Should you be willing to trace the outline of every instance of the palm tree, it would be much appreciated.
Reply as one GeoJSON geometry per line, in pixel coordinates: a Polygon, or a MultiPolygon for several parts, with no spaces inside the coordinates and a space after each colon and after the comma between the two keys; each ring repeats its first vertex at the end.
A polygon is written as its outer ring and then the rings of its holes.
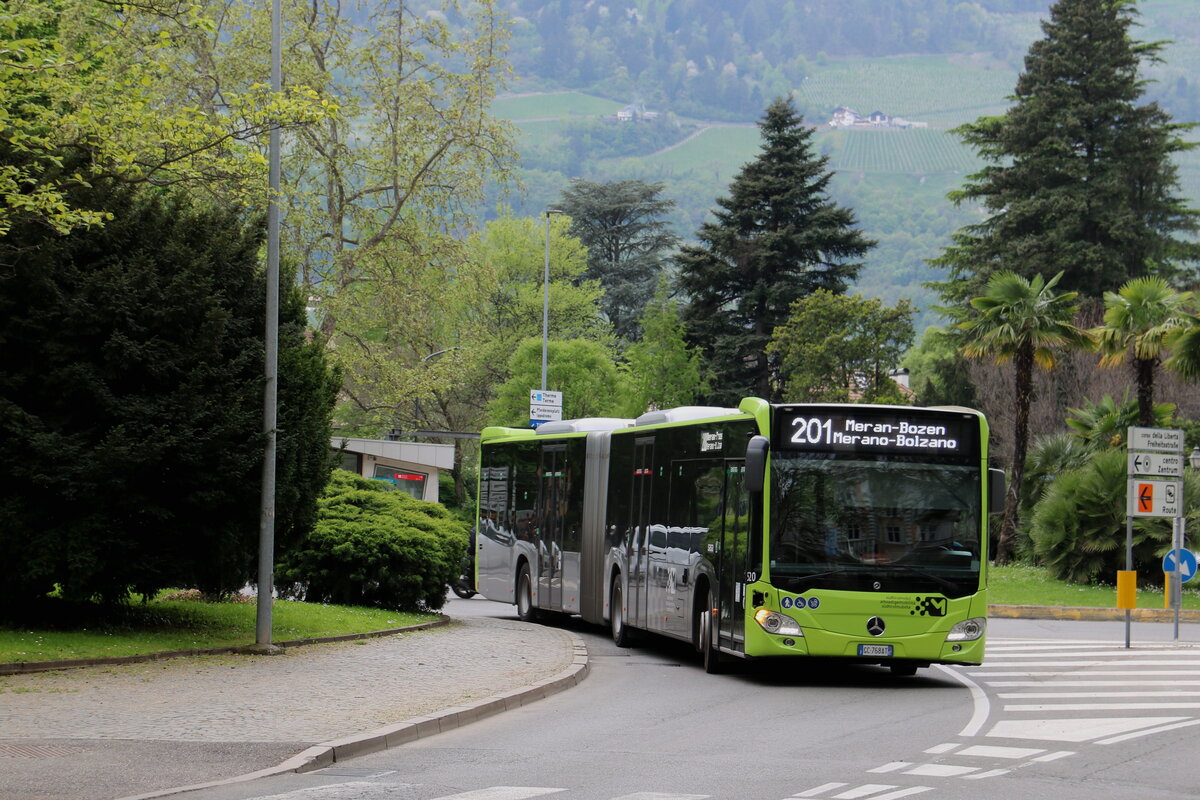
{"type": "Polygon", "coordinates": [[[1056,293],[1053,289],[1062,277],[1062,271],[1047,281],[1040,275],[1027,279],[1011,271],[996,273],[987,283],[985,294],[969,301],[978,316],[959,325],[967,339],[960,351],[968,358],[992,356],[998,364],[1013,361],[1015,406],[1014,445],[1011,476],[995,558],[997,563],[1006,563],[1011,556],[1017,529],[1024,466],[1028,444],[1029,413],[1032,399],[1034,365],[1053,368],[1055,350],[1071,347],[1086,347],[1092,343],[1089,334],[1073,324],[1077,292],[1056,293]]]}
{"type": "Polygon", "coordinates": [[[1103,325],[1092,331],[1102,355],[1101,365],[1113,367],[1124,362],[1127,354],[1131,356],[1131,363],[1136,381],[1139,425],[1150,427],[1154,425],[1154,384],[1156,372],[1170,346],[1182,332],[1187,319],[1187,307],[1192,297],[1191,292],[1179,292],[1172,288],[1161,277],[1144,277],[1127,281],[1117,293],[1105,292],[1104,299],[1106,308],[1103,325]]]}

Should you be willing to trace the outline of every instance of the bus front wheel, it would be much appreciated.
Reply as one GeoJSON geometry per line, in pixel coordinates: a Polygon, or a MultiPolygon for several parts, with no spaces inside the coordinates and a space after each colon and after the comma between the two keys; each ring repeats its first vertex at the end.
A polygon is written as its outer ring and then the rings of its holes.
{"type": "Polygon", "coordinates": [[[710,593],[705,607],[700,610],[699,626],[700,630],[700,646],[705,672],[711,674],[719,674],[725,671],[724,659],[718,648],[715,633],[717,615],[713,606],[713,599],[710,593]]]}

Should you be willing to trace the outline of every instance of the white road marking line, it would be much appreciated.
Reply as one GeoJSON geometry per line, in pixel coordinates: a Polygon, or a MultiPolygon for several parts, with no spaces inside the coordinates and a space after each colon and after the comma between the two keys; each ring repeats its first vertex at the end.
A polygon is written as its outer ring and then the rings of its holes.
{"type": "Polygon", "coordinates": [[[1200,676],[1200,670],[1120,670],[1103,669],[1099,670],[1088,670],[1028,671],[974,673],[988,678],[1001,677],[1048,677],[1071,676],[1097,676],[1101,677],[1114,676],[1179,676],[1183,677],[1200,676]]]}
{"type": "Polygon", "coordinates": [[[684,794],[680,794],[649,792],[640,792],[623,795],[612,800],[705,800],[712,795],[684,794]]]}
{"type": "Polygon", "coordinates": [[[933,787],[916,786],[893,791],[873,797],[872,800],[898,800],[902,798],[932,790],[933,787]]]}
{"type": "Polygon", "coordinates": [[[1015,704],[1003,706],[1005,711],[1020,712],[1086,711],[1156,710],[1177,711],[1191,709],[1200,709],[1200,703],[1179,703],[1109,703],[1015,704]]]}
{"type": "Polygon", "coordinates": [[[933,746],[923,751],[928,754],[941,754],[949,752],[961,746],[960,743],[954,742],[949,743],[945,743],[933,746]]]}
{"type": "MultiPolygon", "coordinates": [[[[1040,668],[1055,667],[1065,667],[1070,668],[1116,666],[1122,661],[1128,660],[1118,656],[1113,658],[1099,659],[1062,660],[1050,662],[1036,661],[1006,661],[999,659],[987,661],[980,665],[972,666],[969,674],[976,675],[985,675],[993,669],[1007,669],[1021,667],[1036,667],[1040,668]]],[[[1194,658],[1170,659],[1172,660],[1148,659],[1138,662],[1144,666],[1159,666],[1200,667],[1200,659],[1194,658]]]]}
{"type": "MultiPolygon", "coordinates": [[[[1057,648],[1045,652],[1038,650],[1023,650],[1008,652],[998,652],[988,649],[988,661],[1001,661],[1005,658],[1080,658],[1084,657],[1097,658],[1140,658],[1145,657],[1147,650],[1128,650],[1124,649],[1100,650],[1093,648],[1076,651],[1057,648]]],[[[1191,658],[1195,661],[1195,652],[1189,651],[1181,651],[1179,655],[1182,661],[1191,658]]],[[[1168,655],[1170,651],[1154,650],[1154,655],[1159,656],[1168,655]]]]}
{"type": "Polygon", "coordinates": [[[1097,744],[1113,744],[1148,735],[1198,725],[1200,725],[1200,720],[1194,719],[1137,732],[1120,735],[1098,741],[1097,744]]]}
{"type": "Polygon", "coordinates": [[[1093,681],[1081,680],[1077,681],[1066,680],[1064,681],[989,681],[985,682],[987,686],[998,688],[1029,688],[1038,687],[1042,688],[1063,687],[1115,687],[1138,686],[1156,686],[1171,687],[1200,686],[1200,680],[1135,680],[1115,681],[1099,680],[1093,681]]]}
{"type": "Polygon", "coordinates": [[[913,766],[912,762],[897,761],[893,762],[890,762],[879,767],[867,770],[868,773],[885,773],[898,771],[907,767],[913,766]]]}
{"type": "Polygon", "coordinates": [[[1169,697],[1185,698],[1190,697],[1200,697],[1200,691],[1093,691],[1091,692],[1026,692],[998,693],[997,697],[1003,699],[1047,699],[1062,698],[1066,699],[1083,698],[1116,698],[1121,697],[1136,698],[1169,697]]]}
{"type": "Polygon", "coordinates": [[[902,774],[929,777],[959,777],[979,772],[981,768],[949,764],[923,764],[907,770],[902,774]]]}
{"type": "Polygon", "coordinates": [[[960,751],[955,755],[987,758],[1018,759],[1031,758],[1045,752],[1043,748],[1027,748],[981,745],[973,745],[960,751]]]}
{"type": "Polygon", "coordinates": [[[977,735],[982,728],[990,714],[990,701],[985,691],[977,684],[965,675],[957,670],[943,665],[936,665],[937,668],[964,685],[970,690],[973,702],[973,713],[971,718],[958,735],[962,737],[971,737],[977,735]]]}
{"type": "Polygon", "coordinates": [[[567,791],[562,788],[505,786],[495,786],[437,798],[435,800],[520,800],[565,791],[567,791]]]}
{"type": "Polygon", "coordinates": [[[833,782],[824,784],[794,795],[791,797],[798,798],[805,798],[816,797],[827,792],[847,786],[848,784],[844,782],[833,782]]]}
{"type": "Polygon", "coordinates": [[[977,780],[1000,776],[1012,772],[1008,769],[994,769],[985,772],[961,776],[966,780],[977,780]]]}
{"type": "Polygon", "coordinates": [[[1001,738],[1044,741],[1084,742],[1129,733],[1137,730],[1186,721],[1186,717],[1125,717],[1121,718],[1074,718],[1011,720],[1003,720],[996,723],[986,735],[990,738],[1001,738]]]}
{"type": "Polygon", "coordinates": [[[1055,751],[1042,756],[1037,757],[1032,760],[1035,762],[1050,762],[1074,755],[1075,755],[1075,751],[1055,751]]]}

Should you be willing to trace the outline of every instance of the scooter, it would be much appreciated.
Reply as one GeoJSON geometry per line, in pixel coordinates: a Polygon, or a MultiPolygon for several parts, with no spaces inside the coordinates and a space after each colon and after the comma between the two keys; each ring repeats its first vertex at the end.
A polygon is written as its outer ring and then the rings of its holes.
{"type": "Polygon", "coordinates": [[[473,551],[469,550],[463,557],[460,574],[450,586],[456,596],[463,599],[469,599],[477,593],[473,583],[474,577],[473,551]]]}

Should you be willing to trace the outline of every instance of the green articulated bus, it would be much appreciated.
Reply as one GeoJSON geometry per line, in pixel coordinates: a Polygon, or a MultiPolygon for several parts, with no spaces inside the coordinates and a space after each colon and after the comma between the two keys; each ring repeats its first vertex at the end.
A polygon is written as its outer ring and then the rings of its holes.
{"type": "Polygon", "coordinates": [[[1004,474],[987,466],[988,425],[982,414],[971,409],[838,404],[777,404],[749,397],[734,408],[688,407],[646,413],[635,420],[596,418],[548,422],[535,429],[487,428],[482,432],[475,585],[483,597],[515,604],[520,619],[569,614],[610,627],[615,643],[627,647],[638,630],[688,641],[701,653],[706,670],[717,673],[742,659],[808,657],[839,658],[884,665],[901,675],[935,663],[979,664],[984,655],[986,624],[987,514],[1003,501],[1004,474]]]}

